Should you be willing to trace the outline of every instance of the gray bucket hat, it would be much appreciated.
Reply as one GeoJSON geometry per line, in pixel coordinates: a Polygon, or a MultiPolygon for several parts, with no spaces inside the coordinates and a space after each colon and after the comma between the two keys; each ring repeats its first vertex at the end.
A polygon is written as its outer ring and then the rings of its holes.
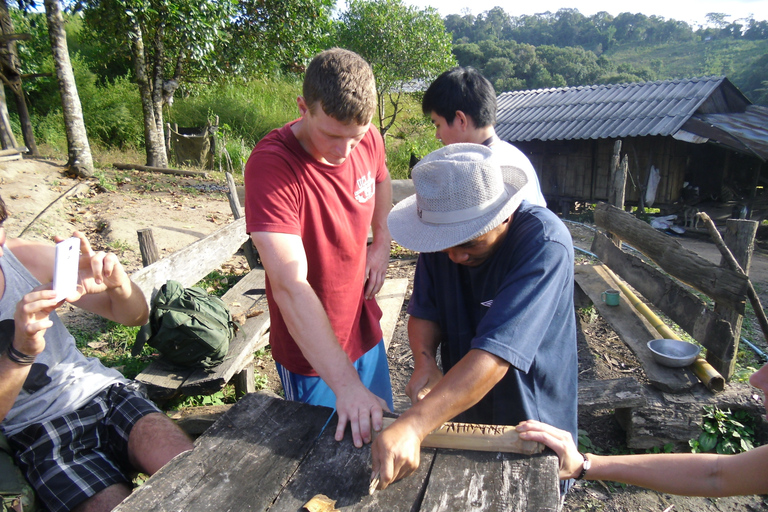
{"type": "Polygon", "coordinates": [[[519,192],[527,182],[527,177],[521,168],[503,165],[490,149],[480,144],[460,143],[446,146],[429,154],[412,169],[412,177],[416,193],[400,202],[393,208],[388,217],[388,226],[394,240],[405,248],[419,252],[437,252],[464,243],[488,232],[500,224],[516,210],[523,198],[519,192]]]}

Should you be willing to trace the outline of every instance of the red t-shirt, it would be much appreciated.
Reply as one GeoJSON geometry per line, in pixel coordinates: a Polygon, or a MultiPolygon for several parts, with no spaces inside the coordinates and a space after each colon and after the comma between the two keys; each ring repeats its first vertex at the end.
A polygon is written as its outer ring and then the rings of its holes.
{"type": "MultiPolygon", "coordinates": [[[[290,128],[295,121],[271,132],[256,145],[245,167],[246,211],[246,228],[249,233],[263,231],[300,235],[308,260],[308,281],[322,303],[339,342],[351,361],[355,361],[378,343],[382,336],[379,323],[382,313],[375,300],[365,301],[364,294],[367,237],[373,214],[376,184],[386,179],[385,149],[381,135],[373,125],[343,164],[336,166],[319,163],[303,149],[290,128]]],[[[274,301],[268,278],[266,289],[271,319],[270,340],[273,358],[291,372],[304,375],[317,375],[289,333],[282,316],[274,301]]]]}

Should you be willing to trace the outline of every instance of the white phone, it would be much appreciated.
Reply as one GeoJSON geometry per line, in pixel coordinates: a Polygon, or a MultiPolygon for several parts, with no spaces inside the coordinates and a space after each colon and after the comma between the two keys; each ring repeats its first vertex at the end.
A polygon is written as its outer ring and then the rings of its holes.
{"type": "Polygon", "coordinates": [[[76,292],[78,277],[80,246],[80,238],[72,237],[56,244],[56,248],[53,281],[53,290],[57,292],[56,299],[58,301],[62,300],[76,292]]]}

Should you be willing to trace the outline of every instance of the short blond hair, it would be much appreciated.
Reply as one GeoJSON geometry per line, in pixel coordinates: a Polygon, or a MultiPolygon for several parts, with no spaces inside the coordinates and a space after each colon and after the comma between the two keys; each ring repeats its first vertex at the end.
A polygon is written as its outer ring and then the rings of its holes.
{"type": "Polygon", "coordinates": [[[377,102],[374,76],[370,65],[359,55],[354,52],[340,48],[333,48],[316,55],[307,67],[303,84],[303,96],[308,109],[313,112],[317,104],[322,106],[324,113],[342,123],[354,122],[362,127],[371,121],[377,102]]]}

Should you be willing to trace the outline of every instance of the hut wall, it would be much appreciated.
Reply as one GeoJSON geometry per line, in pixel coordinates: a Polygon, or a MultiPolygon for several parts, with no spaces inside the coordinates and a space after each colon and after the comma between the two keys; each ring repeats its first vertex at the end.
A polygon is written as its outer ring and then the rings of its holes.
{"type": "MultiPolygon", "coordinates": [[[[560,200],[593,202],[607,199],[614,140],[600,139],[601,140],[543,141],[517,142],[513,143],[530,158],[539,177],[543,193],[548,200],[556,202],[560,200]]],[[[637,204],[640,196],[645,190],[651,166],[656,166],[660,172],[660,181],[657,188],[654,204],[670,204],[678,199],[686,174],[692,151],[699,147],[666,137],[640,137],[622,139],[622,156],[627,155],[630,176],[627,181],[626,204],[637,204]]],[[[721,172],[718,179],[723,177],[721,172]]]]}

